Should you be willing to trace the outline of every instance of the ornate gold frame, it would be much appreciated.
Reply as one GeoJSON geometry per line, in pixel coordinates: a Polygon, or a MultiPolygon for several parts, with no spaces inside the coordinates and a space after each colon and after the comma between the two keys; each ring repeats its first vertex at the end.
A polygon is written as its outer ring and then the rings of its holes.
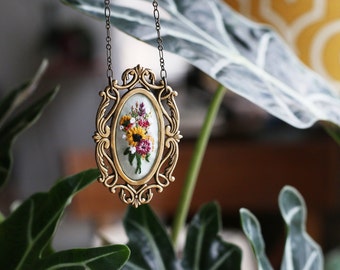
{"type": "Polygon", "coordinates": [[[96,162],[101,174],[98,180],[113,193],[120,189],[119,196],[122,201],[135,207],[150,202],[153,196],[152,188],[160,192],[166,187],[175,180],[173,172],[178,160],[178,143],[182,137],[179,130],[179,112],[175,100],[177,92],[167,85],[166,86],[162,80],[159,85],[155,84],[155,74],[149,69],[144,68],[139,65],[134,68],[128,69],[122,74],[122,84],[120,85],[117,80],[113,80],[111,85],[106,87],[100,94],[102,98],[97,114],[96,123],[96,131],[93,137],[96,143],[96,162]],[[133,179],[129,174],[124,171],[117,149],[119,120],[122,111],[127,105],[127,101],[133,97],[135,98],[143,96],[150,101],[156,118],[158,130],[157,152],[155,156],[154,160],[148,173],[139,179],[133,179]],[[125,92],[121,97],[120,92],[125,92]]]}

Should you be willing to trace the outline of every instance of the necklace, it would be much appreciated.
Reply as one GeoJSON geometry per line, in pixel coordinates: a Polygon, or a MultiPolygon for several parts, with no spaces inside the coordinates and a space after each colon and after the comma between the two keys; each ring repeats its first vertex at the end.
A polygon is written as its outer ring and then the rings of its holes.
{"type": "Polygon", "coordinates": [[[177,93],[168,85],[163,52],[164,47],[161,35],[160,15],[157,0],[152,1],[159,56],[161,80],[157,83],[155,74],[149,69],[138,65],[134,68],[126,69],[121,76],[122,84],[113,79],[111,48],[110,0],[104,0],[104,8],[106,32],[106,50],[108,86],[98,94],[102,97],[98,110],[96,120],[96,131],[93,137],[96,143],[96,162],[101,174],[98,180],[113,193],[118,192],[121,200],[136,207],[150,202],[153,196],[153,191],[162,192],[170,183],[176,181],[173,172],[178,160],[178,143],[182,137],[179,130],[179,112],[175,100],[177,93]]]}

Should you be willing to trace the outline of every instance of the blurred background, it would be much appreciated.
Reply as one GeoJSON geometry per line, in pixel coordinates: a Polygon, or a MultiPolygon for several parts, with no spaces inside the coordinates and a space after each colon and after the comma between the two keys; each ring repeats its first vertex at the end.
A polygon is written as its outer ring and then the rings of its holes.
{"type": "MultiPolygon", "coordinates": [[[[17,0],[0,3],[0,57],[1,61],[0,84],[0,97],[32,77],[44,56],[50,60],[50,66],[38,92],[43,93],[57,85],[61,86],[60,92],[35,125],[20,136],[15,145],[12,179],[0,193],[0,210],[7,214],[11,202],[15,199],[23,199],[35,192],[48,190],[58,178],[95,166],[93,136],[95,128],[95,116],[100,100],[98,92],[106,86],[105,23],[92,19],[63,5],[58,1],[33,0],[28,3],[17,0]]],[[[202,203],[217,199],[221,204],[225,227],[232,230],[239,230],[238,208],[247,207],[260,218],[271,259],[277,263],[281,258],[284,236],[284,229],[276,202],[280,190],[286,183],[297,187],[305,197],[309,210],[309,231],[322,246],[326,252],[340,246],[340,201],[340,157],[339,148],[318,125],[308,130],[297,130],[270,116],[256,106],[229,92],[217,119],[200,175],[199,182],[191,210],[192,215],[202,203]]],[[[301,59],[322,75],[340,91],[340,50],[340,1],[255,1],[228,0],[229,4],[250,18],[273,25],[278,30],[301,59]]],[[[181,157],[175,172],[176,182],[161,195],[157,194],[153,207],[167,222],[171,221],[195,142],[216,83],[175,55],[165,53],[170,85],[180,93],[177,101],[181,112],[181,133],[185,136],[180,145],[181,157]]],[[[56,245],[59,249],[71,246],[86,246],[93,241],[93,230],[111,225],[122,217],[125,208],[115,195],[110,194],[99,184],[95,184],[76,197],[58,234],[56,245]],[[74,234],[75,227],[79,234],[74,234]]],[[[126,69],[140,64],[153,69],[158,77],[159,63],[157,51],[113,29],[113,48],[114,74],[120,74],[126,69]]]]}

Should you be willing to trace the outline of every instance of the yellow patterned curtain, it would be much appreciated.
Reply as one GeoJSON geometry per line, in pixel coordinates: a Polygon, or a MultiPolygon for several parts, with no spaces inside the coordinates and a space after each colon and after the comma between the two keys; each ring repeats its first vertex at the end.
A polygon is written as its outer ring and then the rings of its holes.
{"type": "Polygon", "coordinates": [[[301,60],[333,84],[340,93],[340,0],[226,0],[227,3],[244,15],[254,20],[272,25],[283,37],[294,50],[301,60]]]}

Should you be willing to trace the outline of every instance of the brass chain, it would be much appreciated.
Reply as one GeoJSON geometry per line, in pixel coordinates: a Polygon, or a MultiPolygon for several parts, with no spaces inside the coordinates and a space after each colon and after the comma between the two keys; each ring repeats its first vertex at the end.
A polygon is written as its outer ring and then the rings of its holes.
{"type": "Polygon", "coordinates": [[[110,6],[110,0],[104,0],[104,13],[105,17],[106,33],[106,49],[107,69],[107,77],[109,81],[109,84],[111,87],[113,75],[112,67],[112,63],[111,48],[112,50],[111,41],[110,22],[111,11],[110,6]]]}
{"type": "MultiPolygon", "coordinates": [[[[111,48],[112,50],[111,41],[111,30],[110,32],[111,26],[110,17],[111,15],[110,0],[104,0],[104,10],[106,30],[106,48],[107,70],[107,77],[111,86],[113,75],[112,67],[112,63],[111,48]]],[[[164,51],[163,53],[164,48],[163,39],[162,40],[160,29],[161,31],[160,19],[160,15],[158,7],[159,6],[157,1],[153,0],[153,5],[154,9],[153,14],[155,22],[155,27],[157,34],[157,39],[159,55],[160,66],[161,70],[160,71],[160,75],[164,83],[165,87],[167,86],[167,72],[165,68],[164,51]]]]}
{"type": "Polygon", "coordinates": [[[158,6],[158,2],[155,0],[153,0],[153,4],[154,10],[153,15],[154,13],[155,27],[157,34],[157,39],[159,55],[160,65],[161,70],[160,72],[160,76],[162,79],[166,88],[167,82],[167,73],[165,67],[165,63],[163,49],[164,49],[163,40],[161,36],[160,30],[161,30],[160,20],[160,16],[158,6]]]}

